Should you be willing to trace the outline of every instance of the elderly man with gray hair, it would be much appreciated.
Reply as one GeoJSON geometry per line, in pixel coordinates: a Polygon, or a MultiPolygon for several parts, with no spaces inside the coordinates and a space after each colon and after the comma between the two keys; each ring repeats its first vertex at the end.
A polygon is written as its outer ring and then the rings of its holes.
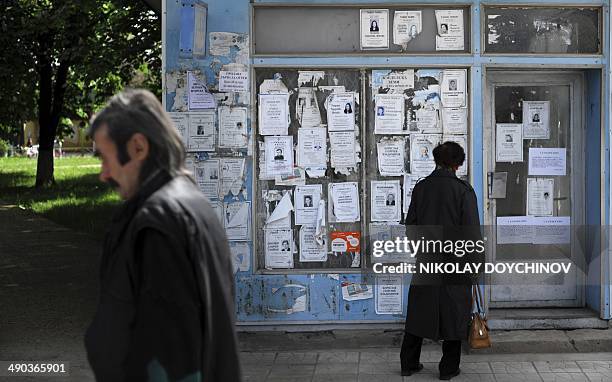
{"type": "Polygon", "coordinates": [[[98,381],[141,381],[156,380],[209,381],[241,381],[241,376],[234,323],[234,283],[229,246],[219,219],[184,167],[185,152],[181,139],[158,100],[149,91],[129,90],[115,96],[92,120],[90,134],[95,142],[97,154],[102,160],[100,180],[113,186],[125,202],[113,220],[104,242],[100,276],[101,287],[97,312],[86,334],[85,340],[89,361],[98,381]]]}

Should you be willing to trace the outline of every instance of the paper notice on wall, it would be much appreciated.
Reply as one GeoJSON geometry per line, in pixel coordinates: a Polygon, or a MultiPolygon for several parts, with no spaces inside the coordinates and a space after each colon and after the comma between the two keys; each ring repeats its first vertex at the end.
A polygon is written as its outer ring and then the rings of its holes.
{"type": "Polygon", "coordinates": [[[258,119],[260,135],[288,135],[289,117],[289,107],[288,103],[289,97],[289,93],[278,93],[274,94],[259,94],[259,100],[258,119]]]}
{"type": "Polygon", "coordinates": [[[396,137],[392,138],[384,137],[377,144],[377,150],[378,168],[381,176],[402,176],[405,172],[406,159],[405,155],[406,149],[406,143],[407,141],[405,137],[396,137]]]}
{"type": "Polygon", "coordinates": [[[393,28],[393,44],[405,46],[422,32],[422,11],[394,11],[393,28]]]}
{"type": "Polygon", "coordinates": [[[329,212],[330,222],[355,222],[360,220],[360,208],[358,186],[357,182],[344,182],[342,183],[329,183],[328,187],[329,203],[329,212]]]}
{"type": "Polygon", "coordinates": [[[234,273],[235,275],[238,271],[243,272],[248,272],[250,269],[250,254],[249,245],[244,242],[229,242],[230,250],[232,254],[232,261],[234,273]]]}
{"type": "Polygon", "coordinates": [[[360,252],[360,232],[358,231],[347,232],[343,231],[334,231],[330,233],[331,245],[331,251],[336,254],[351,252],[360,252]]]}
{"type": "Polygon", "coordinates": [[[416,184],[422,177],[415,175],[404,175],[403,180],[403,213],[407,213],[410,205],[412,194],[413,189],[416,184]]]}
{"type": "Polygon", "coordinates": [[[443,134],[468,134],[467,123],[467,108],[444,108],[440,111],[442,112],[442,116],[443,134]]]}
{"type": "Polygon", "coordinates": [[[456,175],[460,176],[464,176],[468,175],[469,161],[469,153],[468,146],[467,135],[443,135],[442,143],[447,141],[454,142],[460,145],[463,149],[465,153],[465,159],[464,163],[460,166],[456,172],[456,175]]]}
{"type": "Polygon", "coordinates": [[[248,142],[247,125],[247,107],[229,107],[225,106],[219,108],[219,148],[243,148],[247,147],[248,142]]]}
{"type": "Polygon", "coordinates": [[[188,142],[189,120],[189,114],[184,112],[169,112],[168,114],[173,124],[180,136],[185,148],[187,148],[188,142]]]}
{"type": "Polygon", "coordinates": [[[467,70],[465,69],[448,69],[442,71],[442,82],[440,86],[441,100],[443,106],[449,108],[459,108],[464,107],[468,104],[466,103],[467,95],[466,86],[467,70]]]}
{"type": "Polygon", "coordinates": [[[403,277],[400,275],[385,275],[376,277],[375,310],[378,315],[386,314],[403,314],[403,277]]]}
{"type": "Polygon", "coordinates": [[[209,200],[217,200],[219,197],[219,188],[220,182],[219,169],[219,159],[208,159],[208,160],[197,162],[195,164],[195,178],[199,188],[209,200]]]}
{"type": "Polygon", "coordinates": [[[220,196],[223,198],[229,193],[236,197],[243,189],[244,180],[245,158],[224,158],[220,160],[221,172],[221,181],[220,196]]]}
{"type": "Polygon", "coordinates": [[[497,244],[538,244],[542,245],[553,244],[567,244],[571,243],[571,218],[567,216],[535,217],[536,216],[505,216],[497,218],[496,233],[497,238],[496,240],[497,244]]]}
{"type": "Polygon", "coordinates": [[[362,49],[380,49],[389,47],[389,21],[389,13],[388,9],[360,9],[360,40],[362,49]]]}
{"type": "Polygon", "coordinates": [[[555,216],[551,217],[532,217],[534,226],[533,244],[567,244],[571,243],[571,220],[570,216],[555,216]]]}
{"type": "Polygon", "coordinates": [[[187,72],[188,82],[188,100],[189,110],[212,109],[216,108],[216,103],[213,95],[209,91],[206,85],[206,81],[202,78],[202,75],[189,71],[187,72]]]}
{"type": "Polygon", "coordinates": [[[531,216],[499,216],[496,220],[496,244],[517,244],[532,243],[534,240],[533,220],[531,216]]]}
{"type": "Polygon", "coordinates": [[[249,77],[247,71],[220,71],[219,76],[219,92],[249,92],[249,77]]]}
{"type": "Polygon", "coordinates": [[[307,169],[322,169],[321,174],[323,177],[327,166],[327,134],[325,128],[300,128],[298,131],[298,136],[297,159],[298,166],[307,169]]]}
{"type": "Polygon", "coordinates": [[[545,175],[560,176],[564,176],[567,174],[566,169],[566,148],[529,148],[528,169],[528,175],[533,175],[540,176],[545,175]]]}
{"type": "Polygon", "coordinates": [[[430,174],[435,168],[435,162],[433,158],[433,150],[440,142],[442,138],[442,134],[411,134],[410,159],[411,174],[415,175],[426,176],[430,174]]]}
{"type": "Polygon", "coordinates": [[[391,71],[387,74],[382,77],[382,88],[388,91],[384,94],[390,94],[403,95],[407,89],[414,89],[414,69],[408,69],[403,71],[395,70],[391,71]]]}
{"type": "Polygon", "coordinates": [[[249,240],[250,236],[250,210],[251,206],[250,202],[233,202],[231,203],[224,203],[224,217],[223,215],[224,226],[228,240],[235,240],[242,241],[249,240]]]}
{"type": "Polygon", "coordinates": [[[428,107],[419,109],[415,112],[416,116],[416,120],[417,130],[423,133],[442,133],[442,126],[439,122],[438,114],[440,109],[429,107],[433,105],[428,105],[428,107]]]}
{"type": "Polygon", "coordinates": [[[392,181],[371,181],[371,221],[378,222],[399,222],[401,218],[401,201],[400,180],[394,180],[392,181]]]}
{"type": "Polygon", "coordinates": [[[437,31],[436,40],[436,50],[464,50],[464,35],[463,10],[458,9],[456,10],[435,10],[437,31]]]}
{"type": "Polygon", "coordinates": [[[213,110],[195,113],[190,113],[189,119],[188,138],[187,152],[208,151],[215,151],[215,111],[213,110]]]}
{"type": "Polygon", "coordinates": [[[329,132],[330,144],[331,148],[330,152],[331,160],[331,166],[334,168],[349,168],[357,166],[356,149],[356,139],[354,131],[342,131],[340,132],[329,132]]]}
{"type": "Polygon", "coordinates": [[[318,82],[323,79],[324,79],[325,75],[325,71],[301,70],[298,73],[298,87],[306,86],[307,87],[313,87],[317,86],[318,82]]]}
{"type": "Polygon", "coordinates": [[[523,162],[523,149],[522,128],[522,124],[496,124],[496,162],[523,162]]]}
{"type": "Polygon", "coordinates": [[[293,253],[293,233],[292,229],[264,229],[265,251],[265,267],[269,269],[280,268],[294,268],[293,253]]]}
{"type": "Polygon", "coordinates": [[[316,227],[304,225],[300,228],[299,235],[299,258],[301,262],[323,262],[327,261],[327,243],[325,242],[321,246],[315,239],[315,235],[316,227]]]}
{"type": "Polygon", "coordinates": [[[223,225],[223,212],[224,208],[223,207],[223,203],[220,201],[214,202],[216,201],[211,201],[210,204],[214,212],[216,217],[218,218],[218,222],[223,225]]]}
{"type": "Polygon", "coordinates": [[[266,175],[270,176],[285,175],[291,175],[293,167],[293,136],[266,136],[264,141],[265,143],[265,159],[266,175]]]}
{"type": "Polygon", "coordinates": [[[355,131],[355,97],[353,93],[331,93],[327,100],[327,113],[328,131],[355,131]]]}
{"type": "Polygon", "coordinates": [[[550,125],[549,121],[550,117],[550,101],[523,101],[523,139],[550,139],[550,125]]]}
{"type": "Polygon", "coordinates": [[[399,134],[408,132],[404,128],[404,96],[400,94],[375,94],[375,134],[399,134]]]}
{"type": "Polygon", "coordinates": [[[342,296],[345,301],[354,301],[368,299],[373,298],[373,290],[372,286],[364,283],[355,283],[347,281],[343,281],[341,284],[342,296]]]}
{"type": "Polygon", "coordinates": [[[527,178],[527,215],[532,216],[553,216],[553,201],[554,179],[533,178],[527,178]]]}
{"type": "Polygon", "coordinates": [[[291,228],[291,213],[294,209],[291,200],[291,191],[269,190],[262,190],[262,197],[264,201],[266,210],[266,222],[265,224],[266,228],[291,228]]]}
{"type": "Polygon", "coordinates": [[[274,178],[276,186],[291,186],[304,185],[306,180],[305,175],[305,170],[299,167],[294,167],[292,175],[279,175],[274,178]]]}
{"type": "MultiPolygon", "coordinates": [[[[369,223],[369,243],[373,243],[376,241],[386,242],[384,241],[392,241],[394,242],[399,239],[402,243],[406,235],[406,226],[398,223],[369,223]]],[[[411,251],[397,251],[395,248],[390,250],[385,250],[381,257],[375,256],[373,251],[371,251],[371,261],[374,263],[393,263],[410,262],[414,263],[416,259],[411,251]]]]}
{"type": "Polygon", "coordinates": [[[294,198],[295,210],[295,225],[310,225],[314,226],[316,224],[319,202],[321,200],[322,190],[322,184],[314,184],[312,185],[296,186],[294,198]]]}
{"type": "Polygon", "coordinates": [[[491,193],[489,198],[494,199],[498,198],[501,199],[506,198],[507,182],[507,178],[508,172],[493,172],[492,177],[491,193]]]}
{"type": "Polygon", "coordinates": [[[296,117],[301,127],[305,128],[312,127],[319,127],[321,124],[321,117],[317,99],[316,96],[316,89],[311,87],[300,87],[298,90],[298,94],[296,102],[296,117]]]}

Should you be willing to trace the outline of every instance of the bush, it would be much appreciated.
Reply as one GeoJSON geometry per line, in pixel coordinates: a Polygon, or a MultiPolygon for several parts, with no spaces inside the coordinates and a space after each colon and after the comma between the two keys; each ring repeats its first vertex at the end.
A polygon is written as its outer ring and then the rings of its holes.
{"type": "Polygon", "coordinates": [[[2,139],[0,139],[0,157],[4,157],[8,156],[9,151],[11,147],[10,143],[2,139]]]}

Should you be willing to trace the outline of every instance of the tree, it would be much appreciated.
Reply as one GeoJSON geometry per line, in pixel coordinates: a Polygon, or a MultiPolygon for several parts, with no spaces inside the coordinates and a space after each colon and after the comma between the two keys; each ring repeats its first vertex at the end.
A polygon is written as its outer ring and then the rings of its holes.
{"type": "Polygon", "coordinates": [[[0,126],[18,124],[36,115],[39,123],[39,154],[37,168],[36,187],[42,187],[54,184],[53,167],[53,144],[63,121],[69,118],[88,120],[108,97],[128,85],[148,85],[158,96],[161,91],[160,76],[161,24],[157,15],[141,2],[125,0],[18,0],[8,3],[0,16],[0,46],[8,50],[0,62],[0,83],[10,83],[10,95],[7,104],[0,106],[0,126]]]}

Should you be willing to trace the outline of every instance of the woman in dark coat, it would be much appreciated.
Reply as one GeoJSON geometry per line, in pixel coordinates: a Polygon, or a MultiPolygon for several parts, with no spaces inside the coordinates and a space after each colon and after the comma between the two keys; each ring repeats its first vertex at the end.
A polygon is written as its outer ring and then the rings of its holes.
{"type": "MultiPolygon", "coordinates": [[[[416,273],[412,279],[408,300],[408,308],[401,354],[402,375],[410,375],[421,370],[424,366],[419,363],[422,339],[443,340],[443,355],[439,364],[440,380],[447,380],[459,374],[461,340],[467,339],[471,310],[471,282],[476,275],[454,273],[450,274],[416,273]]],[[[440,240],[444,243],[448,240],[481,240],[477,202],[474,190],[469,184],[456,177],[455,172],[465,161],[465,151],[455,142],[445,142],[434,149],[433,153],[437,168],[428,176],[415,185],[406,221],[408,238],[425,238],[425,240],[440,240]]],[[[484,253],[459,256],[458,252],[452,253],[426,253],[417,253],[417,271],[420,264],[449,263],[482,262],[484,253]]]]}

